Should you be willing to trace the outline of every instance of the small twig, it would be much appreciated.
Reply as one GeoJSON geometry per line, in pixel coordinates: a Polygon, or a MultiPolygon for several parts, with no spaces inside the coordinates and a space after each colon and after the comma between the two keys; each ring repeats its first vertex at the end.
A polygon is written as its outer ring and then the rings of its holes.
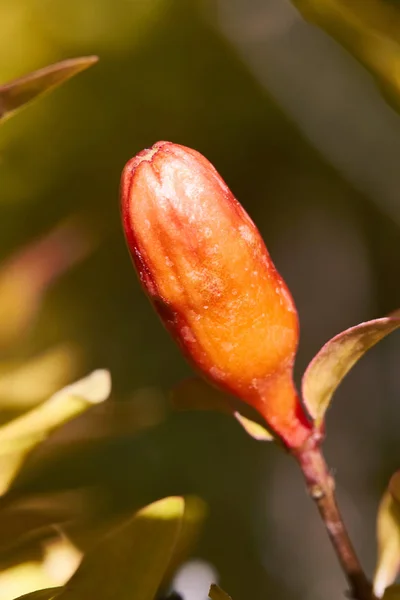
{"type": "Polygon", "coordinates": [[[356,600],[373,600],[372,587],[365,574],[350,539],[337,505],[334,489],[335,485],[334,480],[330,473],[318,443],[313,443],[311,447],[304,448],[295,455],[305,478],[309,494],[316,504],[340,563],[349,583],[352,597],[356,600]]]}

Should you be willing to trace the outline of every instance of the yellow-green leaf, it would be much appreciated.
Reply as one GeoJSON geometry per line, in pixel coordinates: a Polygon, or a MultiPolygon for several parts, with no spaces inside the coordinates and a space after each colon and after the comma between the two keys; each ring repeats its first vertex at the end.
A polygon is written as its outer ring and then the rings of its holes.
{"type": "Polygon", "coordinates": [[[240,414],[239,412],[235,411],[234,415],[236,419],[250,436],[259,441],[273,441],[274,437],[265,427],[254,421],[240,414]]]}
{"type": "Polygon", "coordinates": [[[400,7],[390,0],[368,0],[352,2],[345,0],[292,0],[305,18],[325,30],[349,51],[372,73],[387,99],[392,104],[396,110],[400,110],[400,7]]]}
{"type": "Polygon", "coordinates": [[[321,425],[326,411],[329,406],[332,396],[342,380],[358,360],[374,345],[390,333],[400,327],[400,315],[398,311],[390,316],[365,322],[344,331],[327,342],[309,364],[303,376],[302,387],[303,400],[308,411],[315,422],[317,428],[321,425]]]}
{"type": "Polygon", "coordinates": [[[400,569],[400,491],[400,471],[397,471],[391,478],[388,488],[384,494],[378,510],[377,523],[378,556],[373,585],[373,590],[376,597],[381,598],[384,594],[387,587],[391,585],[397,576],[400,569]]]}
{"type": "Polygon", "coordinates": [[[111,379],[108,370],[96,370],[86,377],[64,388],[53,395],[50,399],[18,418],[0,428],[0,494],[4,493],[8,488],[29,452],[40,442],[46,438],[53,430],[84,411],[94,404],[104,401],[109,395],[111,390],[111,379]]]}
{"type": "Polygon", "coordinates": [[[0,86],[0,119],[4,119],[40,95],[51,90],[76,74],[86,69],[98,61],[97,56],[86,56],[62,61],[33,72],[27,75],[0,86]]]}
{"type": "Polygon", "coordinates": [[[217,585],[216,584],[212,584],[209,591],[209,598],[212,600],[232,600],[230,596],[217,585]]]}
{"type": "Polygon", "coordinates": [[[185,500],[180,497],[170,497],[154,503],[141,510],[129,520],[103,538],[94,548],[85,555],[79,568],[66,585],[56,600],[86,600],[90,599],[103,600],[153,600],[168,568],[179,538],[185,511],[185,500]]]}
{"type": "Polygon", "coordinates": [[[19,597],[14,600],[52,600],[57,597],[59,593],[62,589],[62,587],[54,587],[52,588],[44,589],[35,591],[24,595],[19,597]]]}
{"type": "Polygon", "coordinates": [[[210,385],[200,377],[192,377],[183,381],[172,390],[171,395],[171,402],[174,409],[182,411],[188,410],[213,411],[234,416],[238,422],[250,436],[259,441],[272,441],[274,437],[264,426],[245,416],[236,410],[236,405],[242,403],[228,394],[210,385]]]}

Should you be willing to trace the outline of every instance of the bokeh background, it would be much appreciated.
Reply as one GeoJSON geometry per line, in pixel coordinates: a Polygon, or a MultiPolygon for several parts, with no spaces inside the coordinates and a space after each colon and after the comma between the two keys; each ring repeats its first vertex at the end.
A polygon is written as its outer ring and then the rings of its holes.
{"type": "MultiPolygon", "coordinates": [[[[83,549],[91,530],[117,515],[169,494],[197,494],[207,502],[209,514],[192,562],[179,574],[175,586],[187,600],[206,600],[209,578],[217,579],[235,600],[263,598],[329,600],[344,592],[345,581],[294,463],[275,447],[253,441],[232,419],[213,413],[172,413],[167,399],[171,387],[192,373],[141,293],[126,250],[119,219],[118,189],[121,170],[131,155],[163,138],[196,148],[212,161],[258,225],[277,266],[290,287],[301,318],[301,343],[296,367],[298,379],[310,359],[327,339],[350,325],[382,315],[400,306],[399,252],[400,244],[400,168],[400,119],[379,94],[370,75],[331,38],[305,22],[288,0],[0,0],[0,79],[1,83],[60,59],[97,53],[101,62],[9,120],[0,130],[0,284],[1,420],[17,414],[70,381],[100,366],[112,371],[113,400],[90,411],[54,435],[32,458],[30,468],[15,485],[21,496],[41,498],[57,493],[75,513],[69,535],[83,549]],[[47,239],[41,253],[36,240],[47,239]],[[86,527],[79,526],[85,513],[86,527]]],[[[369,574],[375,560],[375,516],[381,494],[398,463],[400,414],[400,338],[395,334],[369,353],[344,381],[329,412],[326,451],[338,481],[338,492],[345,518],[369,574]]]]}

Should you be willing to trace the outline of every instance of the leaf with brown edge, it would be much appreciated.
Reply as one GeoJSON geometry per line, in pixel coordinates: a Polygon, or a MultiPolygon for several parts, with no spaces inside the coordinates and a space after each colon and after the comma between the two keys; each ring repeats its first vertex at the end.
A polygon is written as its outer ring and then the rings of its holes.
{"type": "Polygon", "coordinates": [[[400,7],[388,0],[369,0],[365,2],[350,2],[346,0],[292,0],[293,4],[298,8],[304,18],[323,29],[343,46],[361,63],[371,72],[387,101],[398,111],[400,110],[400,79],[398,75],[400,71],[400,7]]]}
{"type": "Polygon", "coordinates": [[[400,471],[398,471],[392,476],[388,487],[383,496],[378,510],[377,525],[378,556],[373,583],[373,589],[375,597],[380,598],[386,594],[385,590],[392,584],[400,570],[400,471]]]}
{"type": "Polygon", "coordinates": [[[342,332],[327,342],[312,360],[304,373],[302,383],[302,392],[305,405],[310,415],[315,421],[315,427],[320,427],[323,422],[324,416],[335,391],[345,376],[359,359],[371,348],[386,336],[400,327],[400,310],[386,317],[373,320],[359,324],[342,332]]]}
{"type": "Polygon", "coordinates": [[[230,596],[217,585],[216,584],[212,584],[209,591],[209,596],[210,600],[232,600],[230,596]]]}
{"type": "Polygon", "coordinates": [[[236,408],[238,401],[230,395],[210,385],[203,379],[199,377],[193,377],[185,380],[173,388],[170,395],[171,404],[175,410],[184,411],[190,410],[207,411],[213,411],[234,416],[237,421],[250,436],[259,441],[270,441],[274,440],[274,436],[262,425],[255,421],[241,414],[236,408]]]}
{"type": "Polygon", "coordinates": [[[98,56],[89,56],[65,60],[45,67],[0,86],[0,120],[10,116],[10,115],[30,102],[40,95],[51,90],[69,79],[80,72],[95,64],[98,60],[98,56]]]}

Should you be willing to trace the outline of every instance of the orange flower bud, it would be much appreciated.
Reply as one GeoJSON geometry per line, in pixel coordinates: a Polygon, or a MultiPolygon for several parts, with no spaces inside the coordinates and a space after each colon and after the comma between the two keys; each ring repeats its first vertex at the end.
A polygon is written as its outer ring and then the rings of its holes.
{"type": "Polygon", "coordinates": [[[123,172],[121,186],[122,215],[126,239],[142,284],[163,321],[193,365],[211,382],[229,391],[257,409],[272,430],[291,448],[300,447],[310,435],[312,429],[305,416],[293,383],[292,370],[299,336],[297,313],[290,293],[274,266],[257,228],[209,161],[196,151],[168,142],[158,142],[152,148],[141,152],[127,163],[123,172]]]}

